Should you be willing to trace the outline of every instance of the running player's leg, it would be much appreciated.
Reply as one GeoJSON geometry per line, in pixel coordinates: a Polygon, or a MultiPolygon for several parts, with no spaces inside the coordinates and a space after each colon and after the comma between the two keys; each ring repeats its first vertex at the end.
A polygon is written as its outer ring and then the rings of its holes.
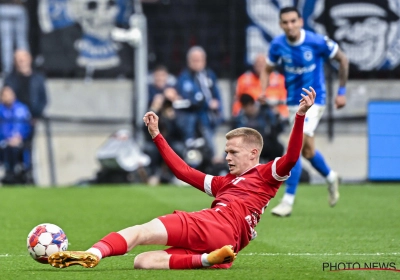
{"type": "Polygon", "coordinates": [[[274,215],[283,217],[288,216],[290,215],[292,211],[296,193],[298,185],[300,181],[301,174],[302,170],[301,159],[300,157],[297,162],[290,172],[291,173],[290,177],[286,180],[286,186],[285,193],[280,203],[270,211],[274,215]]]}
{"type": "MultiPolygon", "coordinates": [[[[300,181],[301,174],[302,170],[301,159],[300,157],[296,164],[292,169],[290,173],[290,177],[286,181],[286,186],[285,193],[280,203],[275,207],[271,210],[271,214],[282,217],[290,216],[292,211],[296,193],[298,185],[300,181]]],[[[299,106],[289,106],[289,118],[290,126],[293,126],[295,117],[298,107],[299,106]]]]}
{"type": "Polygon", "coordinates": [[[324,112],[325,106],[321,106],[315,105],[307,112],[307,116],[306,121],[304,128],[304,139],[303,143],[302,156],[307,159],[316,170],[324,177],[328,184],[329,198],[329,203],[332,207],[336,204],[339,198],[339,178],[338,174],[329,167],[324,158],[322,154],[315,148],[315,144],[314,133],[317,126],[324,112]]]}

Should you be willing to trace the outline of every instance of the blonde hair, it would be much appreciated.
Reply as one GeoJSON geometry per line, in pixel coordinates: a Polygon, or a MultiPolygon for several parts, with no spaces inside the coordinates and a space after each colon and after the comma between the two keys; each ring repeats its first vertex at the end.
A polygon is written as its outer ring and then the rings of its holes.
{"type": "Polygon", "coordinates": [[[229,140],[235,137],[243,137],[245,143],[256,145],[259,149],[260,153],[263,146],[263,139],[260,133],[256,130],[251,128],[245,127],[240,127],[242,128],[237,128],[228,132],[225,136],[227,140],[229,140]]]}

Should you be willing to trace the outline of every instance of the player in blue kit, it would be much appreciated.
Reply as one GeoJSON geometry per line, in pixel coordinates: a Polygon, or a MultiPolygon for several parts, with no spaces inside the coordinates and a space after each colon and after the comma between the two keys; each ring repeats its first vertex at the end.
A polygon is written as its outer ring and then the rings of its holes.
{"type": "MultiPolygon", "coordinates": [[[[324,73],[324,63],[326,59],[336,59],[339,63],[339,87],[335,101],[337,109],[344,107],[346,103],[346,84],[348,76],[348,59],[340,49],[337,43],[326,37],[303,29],[303,20],[298,10],[294,7],[286,7],[280,10],[280,26],[285,34],[275,37],[271,43],[265,71],[260,74],[262,96],[260,100],[266,102],[265,91],[269,84],[269,76],[278,62],[282,65],[285,78],[285,84],[287,91],[287,103],[290,115],[290,122],[293,123],[299,100],[301,99],[302,88],[313,87],[318,93],[314,105],[307,113],[304,126],[304,138],[302,152],[302,156],[310,161],[311,165],[325,178],[328,184],[329,200],[330,206],[335,206],[339,198],[339,175],[329,167],[321,153],[315,149],[314,132],[325,110],[326,98],[326,93],[324,73]]],[[[297,188],[302,170],[300,158],[291,171],[291,176],[286,182],[286,191],[280,204],[271,210],[272,214],[283,217],[291,214],[297,188]]]]}

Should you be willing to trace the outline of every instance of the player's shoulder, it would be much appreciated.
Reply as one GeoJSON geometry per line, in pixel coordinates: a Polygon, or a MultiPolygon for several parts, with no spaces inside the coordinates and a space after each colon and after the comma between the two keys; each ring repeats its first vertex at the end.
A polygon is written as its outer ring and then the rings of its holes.
{"type": "Polygon", "coordinates": [[[327,44],[330,40],[330,38],[328,36],[317,33],[307,30],[305,32],[305,42],[309,43],[310,44],[317,44],[315,45],[327,44]]]}
{"type": "Polygon", "coordinates": [[[305,36],[306,40],[309,39],[309,40],[312,39],[316,40],[321,39],[323,39],[325,35],[320,34],[309,30],[305,30],[305,36]]]}
{"type": "Polygon", "coordinates": [[[282,35],[279,35],[273,38],[273,40],[271,42],[271,47],[274,46],[280,46],[286,44],[286,38],[285,34],[280,34],[282,35]]]}
{"type": "Polygon", "coordinates": [[[253,168],[248,171],[247,174],[252,174],[254,175],[263,177],[263,174],[269,169],[271,169],[272,164],[272,160],[271,162],[263,163],[261,163],[257,165],[253,168]]]}

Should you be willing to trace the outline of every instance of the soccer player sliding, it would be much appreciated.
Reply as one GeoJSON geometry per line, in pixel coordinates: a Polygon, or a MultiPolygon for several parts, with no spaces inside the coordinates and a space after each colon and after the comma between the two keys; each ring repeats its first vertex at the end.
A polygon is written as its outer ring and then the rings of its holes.
{"type": "Polygon", "coordinates": [[[165,245],[170,247],[164,250],[151,251],[142,253],[136,256],[134,260],[134,269],[193,269],[210,267],[227,269],[232,266],[238,252],[247,246],[257,235],[255,228],[269,202],[276,194],[283,181],[290,177],[290,171],[296,163],[300,154],[303,138],[303,126],[306,113],[313,104],[316,96],[314,89],[310,88],[304,89],[297,112],[291,134],[286,154],[266,164],[259,164],[259,158],[263,145],[262,136],[255,130],[245,127],[232,130],[226,134],[226,160],[229,167],[229,174],[222,176],[210,176],[190,167],[173,151],[160,133],[158,125],[158,116],[153,112],[147,112],[143,119],[154,142],[163,158],[176,177],[215,198],[210,208],[195,212],[174,211],[174,213],[158,217],[147,223],[126,228],[118,232],[112,232],[103,238],[86,251],[67,251],[55,253],[49,257],[49,264],[58,268],[64,268],[73,265],[80,265],[88,268],[95,267],[102,258],[123,255],[140,245],[165,245]]]}

